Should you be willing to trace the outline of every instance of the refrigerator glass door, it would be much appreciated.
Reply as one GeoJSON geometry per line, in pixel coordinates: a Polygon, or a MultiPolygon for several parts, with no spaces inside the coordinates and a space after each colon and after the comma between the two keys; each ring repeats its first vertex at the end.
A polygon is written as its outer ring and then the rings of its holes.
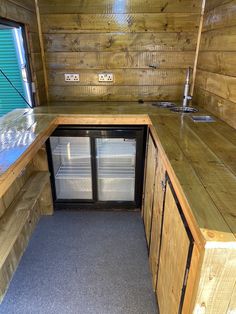
{"type": "Polygon", "coordinates": [[[88,137],[58,137],[54,136],[50,138],[50,143],[52,155],[54,178],[56,194],[56,199],[63,199],[67,200],[69,199],[90,200],[93,198],[92,187],[91,159],[90,138],[88,137]]]}
{"type": "Polygon", "coordinates": [[[98,187],[98,201],[134,201],[135,197],[135,177],[136,155],[136,139],[114,138],[96,138],[96,151],[98,187]]]}

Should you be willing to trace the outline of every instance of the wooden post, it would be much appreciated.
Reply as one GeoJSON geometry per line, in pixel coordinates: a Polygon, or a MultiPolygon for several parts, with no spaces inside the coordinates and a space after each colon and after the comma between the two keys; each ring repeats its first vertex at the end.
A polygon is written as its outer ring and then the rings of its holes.
{"type": "Polygon", "coordinates": [[[195,58],[194,62],[193,75],[192,83],[190,93],[191,96],[193,96],[195,84],[196,78],[197,66],[199,53],[200,47],[201,38],[203,26],[204,16],[205,10],[206,0],[203,0],[202,2],[202,6],[200,20],[198,34],[196,50],[195,58]]]}
{"type": "Polygon", "coordinates": [[[41,23],[40,13],[38,4],[38,0],[35,0],[35,4],[37,20],[39,36],[40,45],[42,60],[43,68],[44,78],[46,94],[47,100],[47,104],[49,101],[49,92],[48,81],[46,65],[45,58],[45,54],[43,38],[41,23]]]}

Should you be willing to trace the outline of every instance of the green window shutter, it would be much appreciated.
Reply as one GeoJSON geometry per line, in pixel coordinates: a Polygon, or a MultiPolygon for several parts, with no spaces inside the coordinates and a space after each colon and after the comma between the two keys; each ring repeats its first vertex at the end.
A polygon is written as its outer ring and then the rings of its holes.
{"type": "MultiPolygon", "coordinates": [[[[20,92],[20,93],[25,96],[24,85],[21,72],[20,64],[18,56],[17,49],[14,38],[13,29],[0,29],[0,69],[6,74],[13,84],[20,92]]],[[[27,106],[24,101],[11,86],[4,76],[0,72],[0,116],[4,115],[14,109],[19,108],[24,108],[27,106]]]]}

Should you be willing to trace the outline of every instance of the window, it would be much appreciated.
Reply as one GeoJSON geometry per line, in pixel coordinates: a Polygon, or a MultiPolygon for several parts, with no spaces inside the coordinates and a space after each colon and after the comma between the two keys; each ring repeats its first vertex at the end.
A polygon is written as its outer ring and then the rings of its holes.
{"type": "Polygon", "coordinates": [[[31,78],[28,59],[25,30],[24,25],[3,19],[0,19],[0,117],[14,109],[19,108],[33,107],[33,101],[31,85],[31,78]]]}

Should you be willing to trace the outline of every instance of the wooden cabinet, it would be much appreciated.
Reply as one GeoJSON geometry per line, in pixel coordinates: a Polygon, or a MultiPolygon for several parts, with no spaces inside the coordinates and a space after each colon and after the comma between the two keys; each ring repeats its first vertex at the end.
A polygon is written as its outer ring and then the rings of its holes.
{"type": "Polygon", "coordinates": [[[157,296],[160,314],[173,313],[181,313],[183,304],[193,246],[193,242],[191,234],[187,225],[173,188],[165,168],[163,161],[163,156],[156,146],[150,135],[148,143],[148,150],[146,171],[145,192],[143,211],[143,215],[149,253],[149,261],[152,274],[153,286],[157,296]]]}
{"type": "Polygon", "coordinates": [[[155,175],[157,163],[157,149],[151,136],[149,136],[147,151],[148,155],[147,156],[146,173],[145,180],[145,196],[143,206],[143,216],[145,228],[145,230],[147,242],[148,248],[150,244],[151,229],[152,215],[153,203],[154,185],[155,179],[155,175]]]}
{"type": "Polygon", "coordinates": [[[176,314],[181,312],[184,298],[184,294],[187,282],[187,277],[190,259],[191,259],[192,245],[192,238],[184,222],[183,217],[181,217],[181,210],[175,197],[174,192],[169,182],[167,182],[166,188],[165,199],[163,209],[163,214],[161,246],[157,278],[157,287],[156,291],[160,313],[171,313],[176,314]]]}
{"type": "Polygon", "coordinates": [[[156,286],[157,272],[159,260],[161,234],[161,230],[163,214],[163,203],[165,191],[165,186],[166,174],[164,165],[159,152],[157,151],[155,179],[154,184],[153,204],[152,208],[153,214],[152,212],[151,235],[150,244],[149,257],[149,261],[152,274],[153,286],[154,291],[156,290],[156,286]]]}

